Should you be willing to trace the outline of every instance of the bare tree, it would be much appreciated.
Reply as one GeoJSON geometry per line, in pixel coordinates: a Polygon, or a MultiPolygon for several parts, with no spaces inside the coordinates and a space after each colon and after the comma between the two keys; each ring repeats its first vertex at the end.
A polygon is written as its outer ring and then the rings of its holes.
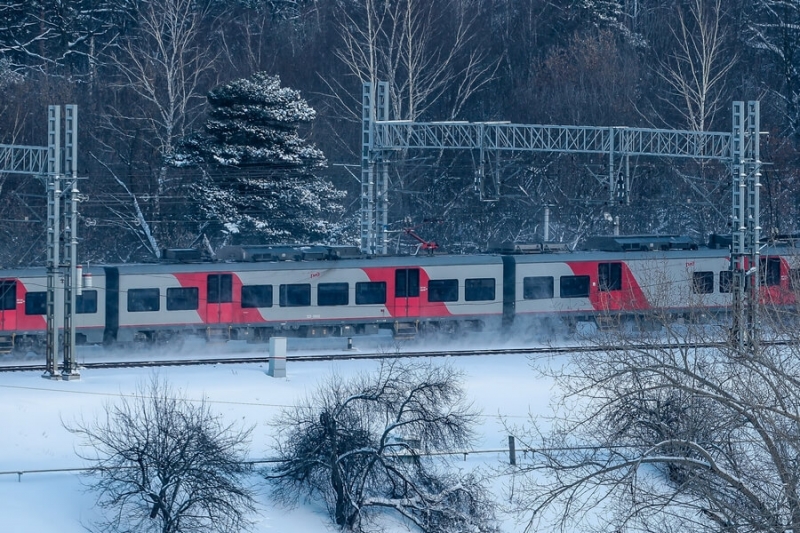
{"type": "Polygon", "coordinates": [[[677,50],[666,59],[660,62],[658,72],[669,88],[671,98],[666,100],[684,119],[688,128],[693,131],[706,131],[723,104],[725,93],[724,88],[725,76],[735,64],[736,58],[726,51],[727,36],[723,22],[724,13],[722,0],[690,0],[686,13],[681,6],[677,6],[677,27],[671,27],[677,50]]]}
{"type": "MultiPolygon", "coordinates": [[[[375,83],[380,80],[389,82],[394,117],[415,120],[446,97],[449,103],[445,118],[456,118],[469,99],[492,80],[499,62],[488,59],[486,50],[477,45],[476,23],[478,14],[478,6],[463,0],[450,0],[434,4],[417,0],[405,0],[398,2],[383,2],[376,0],[359,0],[357,10],[342,10],[340,23],[342,44],[336,51],[337,56],[349,72],[358,80],[375,83]]],[[[351,119],[360,118],[360,107],[350,105],[353,88],[344,86],[340,80],[327,80],[334,97],[351,111],[351,119]]]]}
{"type": "Polygon", "coordinates": [[[251,429],[241,429],[226,424],[212,412],[205,401],[195,402],[181,396],[165,381],[154,375],[148,383],[140,386],[133,395],[105,408],[105,414],[91,422],[81,422],[66,429],[82,438],[81,457],[91,464],[89,487],[98,493],[98,506],[105,511],[107,518],[96,526],[102,531],[147,531],[166,533],[213,531],[228,532],[241,530],[249,525],[248,514],[255,509],[254,496],[243,480],[251,470],[245,459],[251,429]]]}
{"type": "Polygon", "coordinates": [[[786,344],[762,344],[743,351],[727,340],[726,316],[708,316],[708,307],[697,307],[697,312],[676,316],[649,317],[646,330],[627,335],[622,327],[591,340],[598,350],[579,353],[544,370],[559,385],[560,400],[549,429],[536,420],[525,444],[536,450],[531,460],[519,468],[514,498],[519,510],[531,513],[530,529],[543,520],[565,528],[591,515],[600,529],[620,531],[720,531],[740,533],[800,531],[800,471],[796,465],[800,450],[800,362],[797,349],[797,315],[782,308],[763,307],[762,319],[786,344]]]}
{"type": "Polygon", "coordinates": [[[314,395],[293,409],[285,411],[275,423],[278,433],[276,448],[282,463],[267,474],[275,485],[275,496],[284,503],[294,503],[304,492],[323,497],[337,526],[359,531],[375,510],[394,511],[424,532],[493,531],[493,505],[487,500],[484,488],[473,474],[453,474],[442,454],[436,458],[420,452],[448,451],[470,445],[476,414],[465,401],[458,372],[448,366],[393,361],[382,363],[376,374],[362,375],[348,381],[335,376],[323,384],[314,395]]]}
{"type": "MultiPolygon", "coordinates": [[[[155,161],[155,184],[146,191],[153,202],[153,218],[158,220],[162,212],[161,199],[168,191],[178,188],[167,179],[169,166],[164,160],[173,153],[177,139],[183,137],[204,101],[203,93],[216,58],[207,29],[213,26],[211,2],[197,2],[193,0],[144,0],[138,13],[137,29],[110,51],[110,63],[119,76],[116,87],[131,95],[128,106],[122,100],[109,107],[108,125],[117,135],[116,140],[134,144],[143,140],[161,161],[155,161]]],[[[151,252],[158,258],[160,251],[157,245],[151,252]]]]}

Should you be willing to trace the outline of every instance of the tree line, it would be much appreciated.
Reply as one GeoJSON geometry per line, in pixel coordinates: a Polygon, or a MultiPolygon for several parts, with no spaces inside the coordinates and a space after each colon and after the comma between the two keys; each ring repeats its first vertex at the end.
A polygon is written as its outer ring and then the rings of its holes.
{"type": "MultiPolygon", "coordinates": [[[[704,131],[731,131],[731,100],[761,100],[764,138],[763,225],[768,232],[787,233],[797,230],[796,143],[800,134],[800,79],[798,71],[800,4],[797,0],[724,1],[720,0],[445,0],[440,2],[357,0],[77,0],[1,1],[0,54],[0,141],[7,144],[45,145],[47,104],[77,103],[80,107],[79,158],[83,247],[84,259],[125,261],[154,258],[163,247],[205,246],[212,250],[226,242],[324,242],[355,242],[358,236],[361,82],[388,81],[392,119],[510,121],[517,123],[646,127],[704,131]],[[315,115],[292,124],[261,123],[273,133],[253,139],[268,146],[283,131],[319,155],[311,166],[281,166],[281,154],[265,152],[257,161],[209,160],[187,168],[173,165],[188,141],[199,135],[229,141],[213,124],[221,108],[210,94],[260,74],[274,77],[280,89],[296,90],[315,115]],[[273,190],[276,201],[252,201],[233,216],[223,198],[203,193],[198,183],[242,197],[273,190]],[[321,190],[319,205],[310,200],[321,190]]],[[[493,240],[541,240],[545,205],[551,211],[551,236],[573,244],[589,234],[609,232],[604,212],[619,217],[627,233],[686,233],[701,239],[708,233],[727,231],[730,177],[723,164],[641,158],[631,161],[631,204],[611,202],[605,189],[608,162],[602,158],[566,155],[492,156],[484,169],[499,177],[500,195],[494,202],[483,201],[474,189],[477,153],[407,152],[395,154],[390,165],[390,231],[426,224],[421,230],[454,252],[480,249],[493,240]]],[[[44,189],[38,179],[5,174],[0,177],[1,263],[11,266],[44,261],[44,189]]]]}

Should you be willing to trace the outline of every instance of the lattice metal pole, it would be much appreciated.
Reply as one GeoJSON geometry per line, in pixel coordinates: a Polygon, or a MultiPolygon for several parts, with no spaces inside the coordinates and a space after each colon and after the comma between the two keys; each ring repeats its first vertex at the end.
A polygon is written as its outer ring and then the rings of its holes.
{"type": "Polygon", "coordinates": [[[756,348],[758,344],[760,335],[760,326],[758,313],[761,278],[760,241],[760,175],[760,106],[758,101],[749,101],[747,105],[746,126],[746,143],[745,160],[747,207],[747,233],[748,251],[750,258],[750,268],[751,280],[747,301],[747,320],[748,340],[751,347],[756,348]]]}
{"type": "Polygon", "coordinates": [[[46,305],[47,319],[46,348],[46,368],[43,377],[51,379],[60,379],[57,355],[59,351],[59,325],[63,323],[63,288],[60,270],[60,223],[61,215],[60,211],[61,191],[61,111],[60,106],[50,105],[48,109],[48,133],[47,192],[48,211],[47,216],[47,296],[46,305]]]}
{"type": "Polygon", "coordinates": [[[759,327],[758,310],[761,278],[760,273],[760,165],[760,107],[757,101],[744,102],[738,101],[733,104],[733,126],[731,144],[731,154],[733,185],[732,196],[732,221],[731,265],[733,286],[732,319],[732,336],[739,351],[743,353],[749,348],[756,348],[759,338],[759,327]]]}
{"type": "Polygon", "coordinates": [[[77,167],[78,145],[77,141],[78,113],[77,105],[66,105],[65,110],[65,165],[64,172],[69,180],[65,188],[64,258],[66,259],[64,276],[65,282],[64,309],[64,349],[62,378],[67,379],[79,379],[80,375],[76,361],[76,346],[75,317],[77,296],[81,281],[77,275],[77,264],[78,184],[77,167]]]}
{"type": "Polygon", "coordinates": [[[609,142],[608,153],[609,157],[608,164],[608,183],[609,201],[613,203],[615,199],[616,176],[614,163],[615,147],[615,128],[611,127],[608,130],[609,137],[608,135],[609,142]]]}
{"type": "Polygon", "coordinates": [[[361,166],[361,209],[360,213],[361,239],[361,253],[375,254],[374,211],[374,162],[372,158],[373,136],[374,131],[373,127],[375,112],[374,107],[373,86],[372,82],[363,82],[362,87],[362,143],[361,166]]]}
{"type": "Polygon", "coordinates": [[[731,229],[732,233],[730,267],[732,274],[732,318],[731,335],[739,350],[745,350],[747,333],[745,325],[747,256],[746,237],[746,192],[744,155],[745,145],[744,103],[740,101],[733,102],[732,119],[731,153],[732,189],[732,202],[731,229]]]}
{"type": "MultiPolygon", "coordinates": [[[[383,255],[388,254],[388,224],[389,202],[389,180],[388,163],[381,152],[374,156],[378,166],[376,189],[376,211],[375,218],[377,243],[375,248],[383,255]]],[[[389,121],[389,82],[378,82],[377,92],[376,111],[378,121],[389,121]]]]}

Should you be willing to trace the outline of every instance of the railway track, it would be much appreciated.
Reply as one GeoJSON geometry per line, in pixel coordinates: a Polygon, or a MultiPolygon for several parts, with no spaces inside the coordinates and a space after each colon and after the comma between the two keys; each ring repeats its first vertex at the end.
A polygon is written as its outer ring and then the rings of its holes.
{"type": "MultiPolygon", "coordinates": [[[[679,347],[673,344],[661,343],[645,343],[622,346],[598,346],[594,345],[515,348],[465,350],[449,350],[398,352],[367,352],[363,353],[351,351],[336,353],[301,355],[286,355],[287,362],[297,362],[372,359],[442,357],[484,356],[518,354],[523,355],[556,355],[565,353],[634,350],[655,350],[679,347]]],[[[229,356],[208,358],[159,359],[83,362],[79,364],[81,369],[114,369],[183,366],[253,364],[251,363],[268,363],[269,355],[260,354],[256,356],[229,356]]],[[[0,373],[28,371],[45,371],[45,364],[0,365],[0,373]]],[[[693,343],[691,347],[700,349],[724,347],[728,342],[715,342],[693,343]]],[[[786,344],[782,340],[762,344],[786,344]]]]}

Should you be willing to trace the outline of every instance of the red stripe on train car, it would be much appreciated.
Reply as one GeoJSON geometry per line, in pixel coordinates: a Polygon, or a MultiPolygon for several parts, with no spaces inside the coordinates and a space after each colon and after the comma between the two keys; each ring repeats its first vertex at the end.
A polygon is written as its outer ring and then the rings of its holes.
{"type": "Polygon", "coordinates": [[[638,282],[626,262],[609,261],[574,262],[568,261],[567,264],[575,275],[584,275],[590,277],[590,290],[589,299],[595,311],[628,311],[647,310],[651,307],[638,282]],[[622,285],[621,290],[607,291],[600,291],[598,284],[598,270],[600,262],[605,263],[621,263],[622,285]]]}
{"type": "Polygon", "coordinates": [[[179,273],[174,275],[179,284],[184,288],[193,287],[198,288],[198,307],[197,312],[203,324],[232,323],[236,324],[249,323],[262,323],[267,321],[261,314],[257,308],[242,309],[241,304],[241,292],[243,283],[237,274],[229,272],[213,272],[213,274],[232,274],[232,302],[219,304],[214,303],[208,304],[208,279],[209,271],[200,273],[179,273]]]}
{"type": "Polygon", "coordinates": [[[397,303],[395,296],[395,271],[399,268],[404,269],[417,267],[370,267],[362,269],[372,282],[385,282],[387,290],[385,307],[390,316],[400,318],[417,316],[422,317],[446,317],[453,316],[444,302],[428,302],[428,286],[430,278],[423,268],[419,268],[420,273],[419,286],[420,284],[419,311],[418,315],[410,314],[406,315],[405,308],[401,308],[397,303]]]}

